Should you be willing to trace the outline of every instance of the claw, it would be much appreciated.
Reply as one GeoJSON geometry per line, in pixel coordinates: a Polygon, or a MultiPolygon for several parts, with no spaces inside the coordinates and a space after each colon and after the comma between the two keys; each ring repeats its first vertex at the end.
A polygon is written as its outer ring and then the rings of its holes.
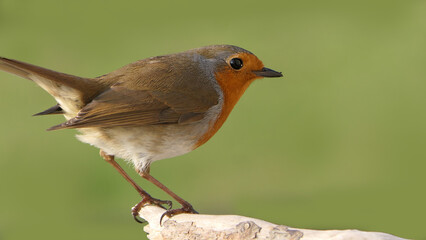
{"type": "Polygon", "coordinates": [[[166,203],[163,203],[168,205],[167,211],[168,209],[169,211],[172,207],[172,201],[167,200],[163,201],[166,203]]]}
{"type": "Polygon", "coordinates": [[[133,216],[135,221],[138,223],[143,224],[147,222],[148,221],[146,221],[142,219],[137,216],[133,216]]]}
{"type": "Polygon", "coordinates": [[[170,209],[163,213],[161,217],[160,218],[160,226],[162,226],[162,221],[165,215],[166,216],[170,218],[174,216],[179,214],[186,213],[198,214],[198,213],[195,209],[194,211],[193,207],[190,205],[186,206],[181,207],[183,208],[177,209],[170,209]]]}
{"type": "MultiPolygon", "coordinates": [[[[162,219],[165,217],[163,216],[169,215],[166,213],[168,213],[166,210],[165,214],[164,212],[160,218],[160,225],[162,228],[162,219]]],[[[171,217],[169,216],[168,216],[169,218],[171,217]]]]}
{"type": "Polygon", "coordinates": [[[155,205],[156,205],[165,209],[168,211],[172,208],[172,201],[166,200],[162,200],[153,198],[149,196],[146,196],[138,203],[131,209],[132,214],[136,222],[141,223],[145,223],[146,221],[140,219],[139,217],[139,213],[143,206],[150,205],[150,204],[155,205]],[[168,208],[166,208],[162,205],[168,205],[168,208]]]}

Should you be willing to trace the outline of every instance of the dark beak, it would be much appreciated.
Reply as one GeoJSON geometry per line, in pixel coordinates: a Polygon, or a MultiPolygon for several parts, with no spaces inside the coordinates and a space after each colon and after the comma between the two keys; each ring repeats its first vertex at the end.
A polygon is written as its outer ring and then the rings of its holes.
{"type": "Polygon", "coordinates": [[[258,76],[263,77],[281,77],[283,76],[281,72],[278,72],[268,68],[266,68],[265,67],[259,71],[254,71],[252,72],[258,76]]]}

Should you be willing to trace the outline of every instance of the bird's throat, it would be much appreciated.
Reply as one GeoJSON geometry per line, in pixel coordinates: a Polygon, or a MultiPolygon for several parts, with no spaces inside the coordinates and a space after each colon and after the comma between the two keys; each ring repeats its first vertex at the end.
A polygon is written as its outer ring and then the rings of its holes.
{"type": "Polygon", "coordinates": [[[255,79],[244,79],[234,74],[226,72],[218,73],[216,75],[217,82],[218,82],[223,94],[223,104],[219,115],[216,119],[210,126],[206,133],[200,138],[195,147],[196,148],[202,145],[208,141],[220,128],[226,120],[229,115],[236,104],[248,87],[255,79]]]}

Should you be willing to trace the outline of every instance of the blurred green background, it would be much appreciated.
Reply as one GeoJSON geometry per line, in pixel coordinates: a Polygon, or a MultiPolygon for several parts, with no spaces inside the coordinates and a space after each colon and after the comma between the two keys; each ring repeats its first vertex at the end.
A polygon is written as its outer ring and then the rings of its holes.
{"type": "MultiPolygon", "coordinates": [[[[269,67],[283,72],[285,78],[259,80],[250,87],[218,134],[204,146],[187,155],[154,163],[152,167],[152,174],[193,205],[199,212],[207,214],[239,214],[299,228],[326,229],[354,228],[371,231],[381,231],[412,239],[425,239],[426,184],[426,1],[314,1],[156,1],[114,1],[0,0],[0,55],[28,62],[72,74],[92,77],[104,74],[133,61],[152,56],[172,53],[211,44],[234,44],[252,51],[269,67]]],[[[98,156],[98,150],[75,139],[73,130],[46,132],[46,128],[64,121],[63,117],[31,117],[31,115],[55,104],[49,95],[29,81],[0,72],[0,196],[0,239],[142,239],[142,226],[133,222],[129,209],[140,200],[138,195],[121,177],[118,173],[98,156]]],[[[171,199],[152,185],[138,178],[130,166],[123,164],[131,175],[157,198],[171,199]]]]}

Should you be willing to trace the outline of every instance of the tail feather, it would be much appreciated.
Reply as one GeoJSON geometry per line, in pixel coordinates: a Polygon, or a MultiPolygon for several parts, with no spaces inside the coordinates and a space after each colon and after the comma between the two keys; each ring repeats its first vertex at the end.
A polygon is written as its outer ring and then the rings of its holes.
{"type": "MultiPolygon", "coordinates": [[[[8,72],[33,81],[45,90],[56,99],[64,113],[69,116],[74,115],[100,91],[100,84],[98,84],[91,78],[84,78],[58,72],[19,61],[0,57],[0,70],[8,72]]],[[[43,115],[43,112],[37,115],[43,115]]]]}
{"type": "Polygon", "coordinates": [[[52,115],[53,114],[64,114],[63,109],[61,108],[59,104],[56,105],[44,111],[34,114],[33,116],[52,115]]]}

